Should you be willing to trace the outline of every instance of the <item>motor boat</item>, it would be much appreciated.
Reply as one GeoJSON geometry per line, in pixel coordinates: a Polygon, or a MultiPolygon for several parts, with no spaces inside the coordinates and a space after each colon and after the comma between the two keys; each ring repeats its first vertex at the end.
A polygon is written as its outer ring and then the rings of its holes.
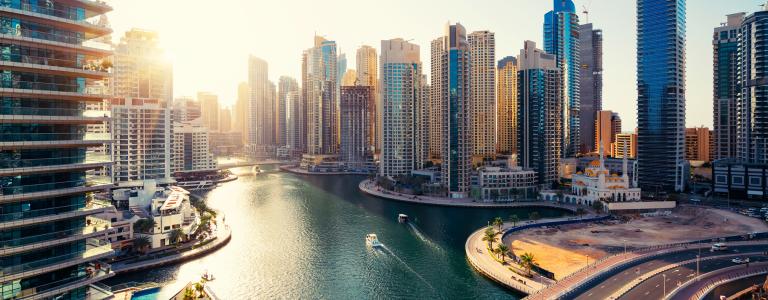
{"type": "Polygon", "coordinates": [[[366,243],[368,246],[375,247],[383,247],[383,244],[380,242],[379,241],[376,234],[371,233],[366,235],[366,243]]]}
{"type": "Polygon", "coordinates": [[[398,215],[398,222],[401,223],[406,223],[410,220],[409,219],[408,215],[402,213],[398,215]]]}

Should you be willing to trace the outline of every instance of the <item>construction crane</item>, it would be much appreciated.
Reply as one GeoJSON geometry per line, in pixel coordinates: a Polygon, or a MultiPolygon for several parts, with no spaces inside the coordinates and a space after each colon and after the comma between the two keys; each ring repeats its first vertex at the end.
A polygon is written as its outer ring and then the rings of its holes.
{"type": "Polygon", "coordinates": [[[586,23],[589,24],[589,12],[586,6],[583,6],[583,12],[581,12],[585,15],[586,19],[586,23]]]}

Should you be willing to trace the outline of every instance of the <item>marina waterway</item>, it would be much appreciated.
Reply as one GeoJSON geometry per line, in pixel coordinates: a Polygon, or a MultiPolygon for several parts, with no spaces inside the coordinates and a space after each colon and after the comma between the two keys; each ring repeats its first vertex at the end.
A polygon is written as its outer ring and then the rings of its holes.
{"type": "Polygon", "coordinates": [[[465,257],[464,245],[468,236],[496,216],[507,218],[513,214],[525,220],[531,211],[537,211],[543,217],[557,217],[567,213],[561,210],[542,208],[470,208],[431,206],[392,201],[365,195],[358,190],[358,184],[365,176],[306,176],[289,173],[268,171],[252,177],[249,168],[240,168],[233,171],[241,177],[236,181],[225,183],[204,195],[209,206],[220,211],[232,229],[232,239],[228,245],[210,255],[178,265],[118,276],[109,280],[106,284],[154,281],[165,285],[160,294],[160,299],[166,299],[190,281],[199,279],[201,274],[207,271],[216,277],[209,284],[221,299],[365,299],[380,298],[415,299],[517,299],[522,297],[483,277],[472,269],[465,257]],[[365,235],[374,232],[385,247],[375,250],[365,245],[365,235]],[[399,213],[409,214],[410,224],[401,224],[396,220],[399,213]]]}

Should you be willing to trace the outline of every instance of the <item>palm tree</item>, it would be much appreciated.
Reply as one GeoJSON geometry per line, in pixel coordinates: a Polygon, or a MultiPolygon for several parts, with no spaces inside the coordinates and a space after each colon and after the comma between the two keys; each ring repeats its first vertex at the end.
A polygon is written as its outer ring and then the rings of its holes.
{"type": "Polygon", "coordinates": [[[485,232],[482,240],[484,241],[488,241],[489,243],[489,249],[493,249],[493,243],[497,240],[497,236],[492,227],[488,227],[485,232]]]}
{"type": "Polygon", "coordinates": [[[506,252],[509,251],[509,247],[502,243],[500,243],[497,248],[501,256],[502,261],[506,260],[505,259],[506,252]]]}
{"type": "Polygon", "coordinates": [[[498,259],[500,251],[498,248],[497,248],[495,248],[491,250],[496,256],[498,259]]]}
{"type": "Polygon", "coordinates": [[[181,229],[174,229],[168,233],[169,242],[172,244],[176,244],[180,242],[184,236],[184,234],[181,229]]]}
{"type": "Polygon", "coordinates": [[[540,213],[539,215],[538,211],[534,211],[529,214],[529,219],[535,221],[539,219],[540,219],[540,213]]]}
{"type": "Polygon", "coordinates": [[[145,253],[147,248],[151,246],[151,241],[149,237],[147,236],[140,236],[133,239],[133,250],[137,252],[139,252],[143,254],[145,253]]]}
{"type": "Polygon", "coordinates": [[[513,223],[513,227],[516,226],[516,222],[520,221],[519,220],[519,217],[515,214],[509,216],[509,221],[513,223]]]}
{"type": "Polygon", "coordinates": [[[526,269],[528,276],[530,276],[532,267],[536,264],[535,258],[533,254],[528,252],[527,252],[520,256],[521,265],[526,269]]]}
{"type": "Polygon", "coordinates": [[[502,230],[503,223],[503,219],[500,217],[496,217],[493,221],[493,226],[495,226],[497,227],[499,232],[502,230]]]}

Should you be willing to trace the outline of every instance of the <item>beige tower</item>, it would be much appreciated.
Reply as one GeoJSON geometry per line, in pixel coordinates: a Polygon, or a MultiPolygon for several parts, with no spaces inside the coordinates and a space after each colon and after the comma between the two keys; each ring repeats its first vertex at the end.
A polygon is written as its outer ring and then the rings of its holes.
{"type": "Polygon", "coordinates": [[[429,157],[433,160],[440,160],[442,153],[442,141],[443,119],[442,103],[443,99],[441,91],[445,90],[446,86],[442,70],[446,64],[444,53],[445,37],[439,37],[431,42],[431,77],[429,107],[427,114],[429,119],[427,123],[429,127],[428,142],[428,149],[429,157]]]}
{"type": "Polygon", "coordinates": [[[504,154],[516,154],[518,150],[517,147],[517,134],[518,77],[517,58],[510,56],[503,59],[498,62],[497,77],[497,134],[497,152],[504,154]]]}
{"type": "Polygon", "coordinates": [[[373,95],[371,106],[370,115],[368,119],[372,123],[370,135],[368,135],[371,140],[370,143],[373,146],[376,153],[380,152],[382,136],[381,128],[382,124],[382,107],[378,76],[378,65],[376,49],[370,46],[364,45],[357,50],[356,57],[357,84],[363,86],[371,86],[373,95]]]}
{"type": "Polygon", "coordinates": [[[478,159],[495,157],[496,129],[496,81],[495,36],[493,32],[487,31],[476,31],[469,34],[467,38],[469,43],[471,59],[470,74],[470,96],[473,158],[478,159]]]}

